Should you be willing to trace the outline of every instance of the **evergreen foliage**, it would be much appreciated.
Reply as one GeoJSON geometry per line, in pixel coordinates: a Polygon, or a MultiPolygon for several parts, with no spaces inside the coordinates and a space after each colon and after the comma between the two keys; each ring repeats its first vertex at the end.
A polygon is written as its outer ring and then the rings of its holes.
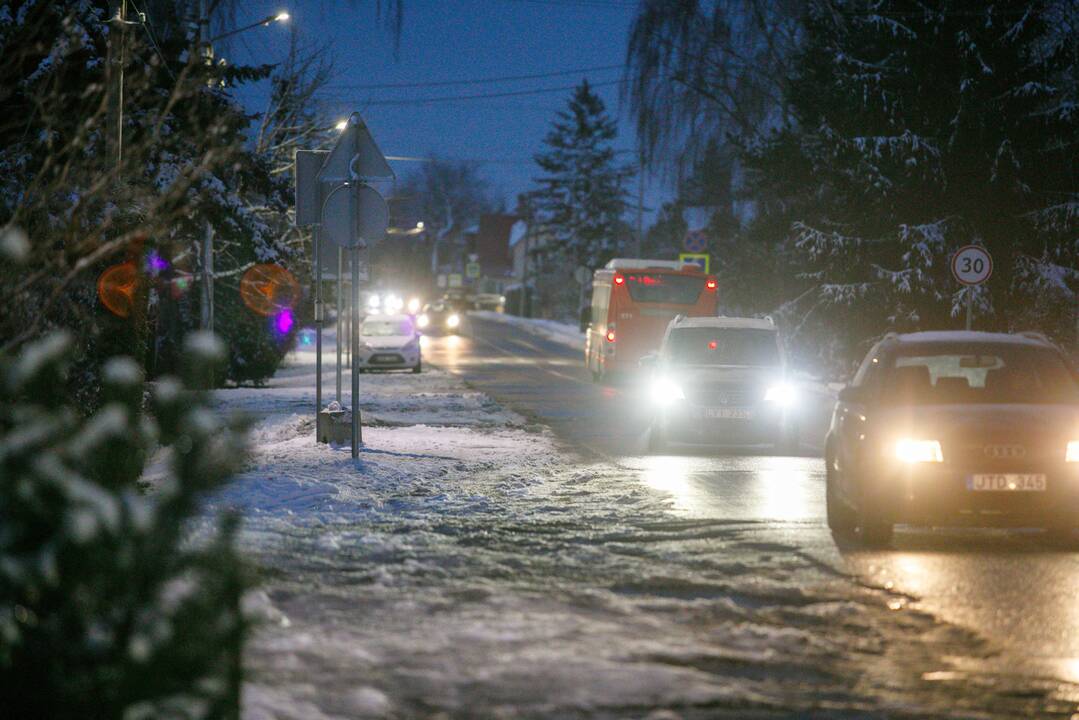
{"type": "Polygon", "coordinates": [[[760,143],[750,143],[744,159],[754,173],[747,193],[761,205],[757,226],[789,228],[778,259],[796,280],[786,291],[785,315],[794,331],[814,338],[821,355],[859,356],[867,342],[884,331],[960,327],[967,292],[974,293],[978,329],[1043,329],[1063,340],[1071,339],[1079,250],[1079,108],[1073,74],[1077,35],[1059,31],[1061,3],[1019,1],[991,3],[963,0],[926,5],[898,0],[881,0],[868,6],[860,2],[813,3],[806,15],[801,47],[786,97],[792,121],[760,143]],[[961,289],[951,277],[949,259],[960,246],[972,243],[986,246],[994,256],[996,271],[988,285],[974,291],[961,289]]]}
{"type": "Polygon", "coordinates": [[[240,608],[245,581],[233,544],[235,520],[228,517],[191,539],[189,523],[206,493],[220,486],[243,458],[243,427],[222,421],[206,407],[201,391],[224,360],[223,346],[210,335],[189,335],[181,378],[161,377],[150,394],[151,413],[144,412],[144,388],[140,366],[129,357],[112,358],[104,364],[101,408],[85,419],[63,391],[74,348],[71,334],[58,331],[25,346],[17,356],[0,357],[0,703],[6,717],[70,719],[105,718],[236,718],[239,712],[242,643],[248,627],[240,608]],[[148,494],[137,485],[149,458],[158,446],[168,447],[168,470],[148,494]]]}
{"type": "Polygon", "coordinates": [[[577,266],[598,267],[614,256],[626,232],[622,217],[625,207],[625,183],[630,171],[617,163],[613,143],[617,133],[617,123],[607,114],[603,101],[592,90],[586,80],[576,89],[566,110],[559,111],[544,142],[546,150],[534,157],[543,174],[534,180],[539,187],[532,194],[534,207],[541,230],[546,234],[548,250],[563,255],[577,266]]]}

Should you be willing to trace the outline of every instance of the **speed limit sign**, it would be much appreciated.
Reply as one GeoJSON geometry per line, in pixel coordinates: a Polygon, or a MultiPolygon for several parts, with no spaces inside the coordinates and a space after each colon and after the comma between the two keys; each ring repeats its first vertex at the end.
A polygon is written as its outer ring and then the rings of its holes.
{"type": "Polygon", "coordinates": [[[953,274],[956,280],[963,285],[972,286],[979,285],[987,281],[992,274],[993,268],[992,258],[989,253],[984,247],[975,245],[968,245],[961,248],[953,255],[951,265],[953,274]]]}

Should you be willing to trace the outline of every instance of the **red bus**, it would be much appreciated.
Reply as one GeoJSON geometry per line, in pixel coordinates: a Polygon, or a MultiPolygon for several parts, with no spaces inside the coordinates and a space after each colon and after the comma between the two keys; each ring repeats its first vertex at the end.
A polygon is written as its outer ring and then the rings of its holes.
{"type": "Polygon", "coordinates": [[[697,266],[673,261],[638,259],[613,259],[594,273],[590,320],[585,349],[586,364],[595,379],[600,380],[613,374],[635,370],[641,357],[658,350],[668,323],[677,315],[696,316],[718,316],[717,279],[701,272],[697,266]]]}

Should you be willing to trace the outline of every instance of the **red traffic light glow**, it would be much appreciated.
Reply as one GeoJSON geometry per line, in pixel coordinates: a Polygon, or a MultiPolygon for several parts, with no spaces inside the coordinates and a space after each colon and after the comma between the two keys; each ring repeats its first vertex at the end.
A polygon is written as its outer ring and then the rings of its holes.
{"type": "Polygon", "coordinates": [[[613,343],[615,340],[615,333],[613,330],[609,330],[606,334],[606,340],[609,342],[613,343]]]}

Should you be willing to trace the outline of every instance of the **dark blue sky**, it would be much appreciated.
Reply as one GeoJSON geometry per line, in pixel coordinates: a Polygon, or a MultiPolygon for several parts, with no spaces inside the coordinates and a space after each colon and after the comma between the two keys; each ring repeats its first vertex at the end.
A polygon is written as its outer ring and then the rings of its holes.
{"type": "MultiPolygon", "coordinates": [[[[516,194],[528,189],[536,168],[530,159],[540,148],[554,113],[565,105],[571,90],[504,98],[430,103],[412,102],[427,98],[571,87],[587,75],[620,123],[619,149],[632,150],[635,145],[632,124],[619,110],[620,67],[536,79],[439,87],[369,89],[356,86],[401,83],[426,83],[538,74],[623,64],[627,33],[636,10],[635,0],[405,0],[404,26],[396,59],[392,34],[376,20],[375,0],[341,1],[253,0],[242,5],[240,25],[286,8],[303,40],[329,44],[337,75],[323,99],[328,109],[343,117],[352,109],[361,112],[385,154],[424,157],[432,154],[485,161],[481,171],[511,208],[516,194]],[[378,104],[401,100],[406,104],[378,104]]],[[[229,49],[237,61],[272,61],[286,54],[288,29],[277,25],[244,32],[229,49]]],[[[247,92],[243,100],[256,110],[262,101],[257,92],[247,92]]],[[[412,164],[393,163],[399,176],[407,174],[412,164]]],[[[646,203],[653,204],[657,199],[654,187],[647,192],[646,203]]]]}

